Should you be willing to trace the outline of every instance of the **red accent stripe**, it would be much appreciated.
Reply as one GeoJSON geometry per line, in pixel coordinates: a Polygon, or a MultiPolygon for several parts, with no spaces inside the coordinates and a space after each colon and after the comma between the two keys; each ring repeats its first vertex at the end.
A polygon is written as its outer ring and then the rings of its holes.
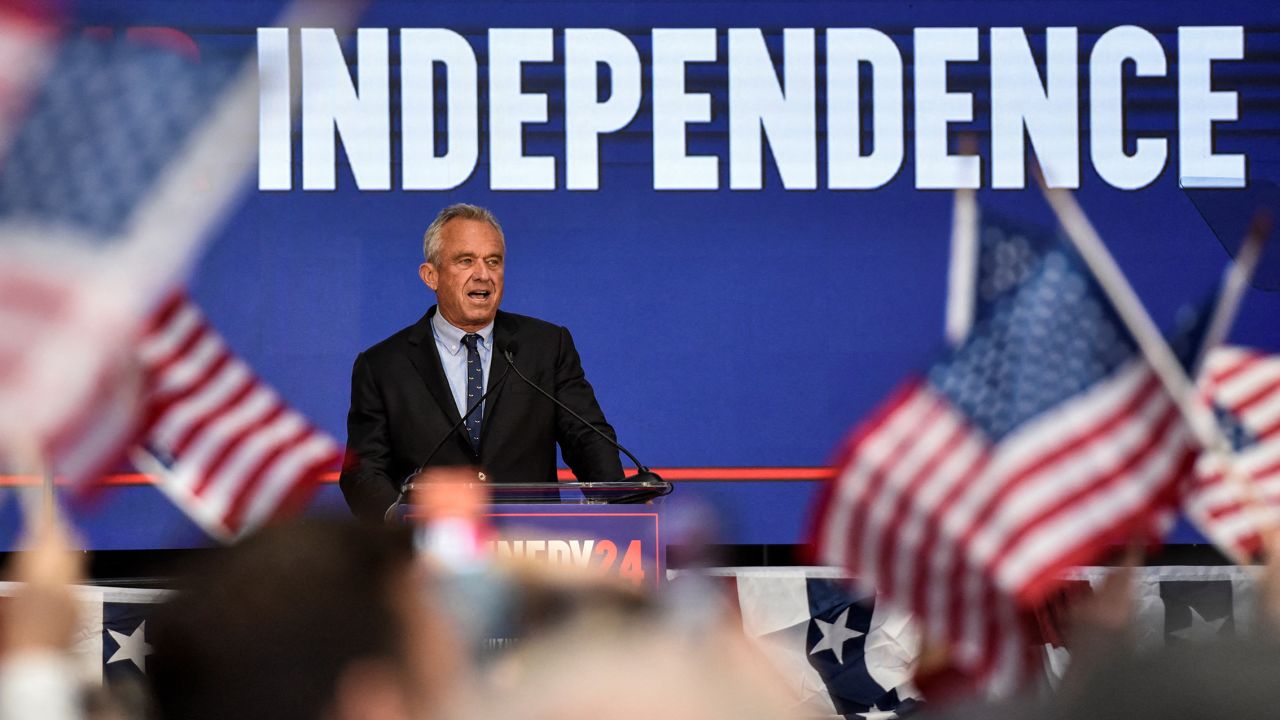
{"type": "MultiPolygon", "coordinates": [[[[833,471],[832,467],[806,467],[793,466],[789,467],[697,467],[651,468],[666,480],[694,482],[699,481],[713,482],[736,481],[813,481],[826,480],[832,477],[833,471]]],[[[557,479],[563,481],[572,481],[576,479],[571,470],[561,468],[557,473],[557,479]]]]}
{"type": "MultiPolygon", "coordinates": [[[[703,467],[651,468],[666,480],[677,482],[813,482],[830,479],[834,468],[822,466],[790,466],[786,467],[703,467]]],[[[109,485],[126,486],[153,484],[154,480],[150,475],[142,473],[116,473],[103,476],[102,482],[109,485]]],[[[38,485],[42,480],[36,475],[0,475],[0,487],[38,485]]],[[[336,483],[341,475],[338,470],[319,473],[318,482],[330,484],[336,483]]],[[[571,481],[575,478],[570,470],[560,470],[558,474],[562,480],[571,481]]]]}

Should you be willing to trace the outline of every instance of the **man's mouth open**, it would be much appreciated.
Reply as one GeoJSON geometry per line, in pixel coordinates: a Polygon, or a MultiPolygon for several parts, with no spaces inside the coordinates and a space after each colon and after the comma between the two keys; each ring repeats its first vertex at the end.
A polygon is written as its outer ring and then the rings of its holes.
{"type": "Polygon", "coordinates": [[[491,291],[485,290],[475,290],[467,293],[467,296],[474,301],[479,302],[487,302],[491,295],[491,291]]]}

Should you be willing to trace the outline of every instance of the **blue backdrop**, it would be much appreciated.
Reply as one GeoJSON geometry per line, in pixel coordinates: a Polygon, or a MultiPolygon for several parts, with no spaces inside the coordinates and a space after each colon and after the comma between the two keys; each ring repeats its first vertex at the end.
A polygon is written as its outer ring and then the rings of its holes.
{"type": "MultiPolygon", "coordinates": [[[[646,80],[639,111],[623,131],[602,137],[599,191],[491,191],[483,104],[479,161],[469,180],[451,191],[416,192],[399,189],[398,110],[392,111],[392,191],[357,189],[340,148],[337,191],[303,191],[295,167],[295,190],[264,193],[253,186],[210,242],[191,279],[191,293],[237,352],[299,409],[339,438],[344,437],[351,364],[357,352],[417,319],[433,300],[417,277],[422,232],[440,207],[461,200],[491,207],[509,237],[505,309],[550,320],[572,329],[591,383],[622,441],[653,467],[811,467],[825,464],[840,438],[903,378],[941,348],[952,194],[914,188],[912,125],[912,27],[978,26],[980,59],[949,69],[950,90],[975,93],[975,122],[952,124],[952,134],[972,132],[989,158],[988,28],[1023,25],[1040,53],[1045,26],[1078,26],[1081,61],[1081,202],[1157,321],[1168,328],[1178,308],[1210,292],[1228,257],[1177,185],[1177,26],[1244,25],[1245,60],[1214,63],[1214,88],[1238,91],[1240,121],[1215,125],[1217,152],[1246,152],[1253,177],[1280,162],[1280,16],[1270,2],[728,2],[376,2],[358,25],[391,28],[394,88],[397,27],[447,27],[464,35],[477,53],[483,89],[488,27],[554,27],[557,61],[526,65],[524,90],[549,94],[551,121],[525,128],[525,153],[557,157],[557,187],[564,188],[563,31],[567,27],[608,27],[624,32],[639,49],[646,80]],[[822,27],[872,27],[891,36],[905,59],[907,140],[903,170],[886,186],[866,192],[825,189],[825,129],[819,112],[819,190],[785,190],[767,149],[763,191],[728,190],[725,51],[727,27],[761,27],[777,57],[783,27],[819,27],[819,88],[823,64],[822,27]],[[1123,23],[1140,25],[1160,38],[1170,63],[1168,76],[1136,82],[1127,100],[1128,131],[1168,136],[1170,161],[1155,182],[1140,191],[1119,191],[1098,178],[1088,160],[1087,52],[1102,32],[1123,23]],[[719,191],[654,191],[648,35],[654,27],[717,27],[721,61],[690,67],[690,89],[713,94],[713,122],[689,126],[690,152],[721,156],[719,191]]],[[[682,484],[672,502],[707,501],[723,513],[729,542],[796,542],[813,488],[811,483],[682,484]]],[[[139,2],[85,3],[87,25],[176,27],[202,44],[253,42],[253,28],[272,25],[274,2],[139,2]]],[[[94,547],[161,547],[196,542],[200,536],[151,488],[126,488],[80,518],[94,547]]],[[[1280,296],[1253,291],[1230,340],[1280,352],[1280,296]]],[[[983,191],[980,199],[1007,214],[1048,225],[1053,219],[1037,191],[983,191]]],[[[336,488],[328,487],[318,503],[339,508],[336,488]]]]}

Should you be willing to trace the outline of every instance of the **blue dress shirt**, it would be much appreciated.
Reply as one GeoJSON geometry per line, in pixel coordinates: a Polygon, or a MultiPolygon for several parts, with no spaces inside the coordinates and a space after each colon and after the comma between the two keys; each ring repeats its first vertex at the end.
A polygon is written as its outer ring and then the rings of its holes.
{"type": "MultiPolygon", "coordinates": [[[[460,416],[464,415],[468,409],[466,405],[467,355],[462,339],[467,333],[446,321],[438,310],[432,317],[431,323],[437,351],[460,416]]],[[[493,348],[493,335],[494,325],[492,322],[475,333],[481,338],[477,345],[482,365],[484,385],[487,391],[493,348]]]]}

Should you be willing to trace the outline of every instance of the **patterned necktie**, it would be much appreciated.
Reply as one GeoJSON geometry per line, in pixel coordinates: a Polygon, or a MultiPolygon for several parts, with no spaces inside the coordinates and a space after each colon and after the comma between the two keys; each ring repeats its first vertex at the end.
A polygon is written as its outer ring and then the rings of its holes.
{"type": "MultiPolygon", "coordinates": [[[[481,338],[478,334],[471,333],[464,336],[462,341],[467,350],[467,364],[466,409],[470,409],[484,395],[484,388],[483,369],[477,345],[481,338]]],[[[478,451],[479,447],[483,408],[479,408],[467,418],[466,425],[473,449],[478,451]]]]}

